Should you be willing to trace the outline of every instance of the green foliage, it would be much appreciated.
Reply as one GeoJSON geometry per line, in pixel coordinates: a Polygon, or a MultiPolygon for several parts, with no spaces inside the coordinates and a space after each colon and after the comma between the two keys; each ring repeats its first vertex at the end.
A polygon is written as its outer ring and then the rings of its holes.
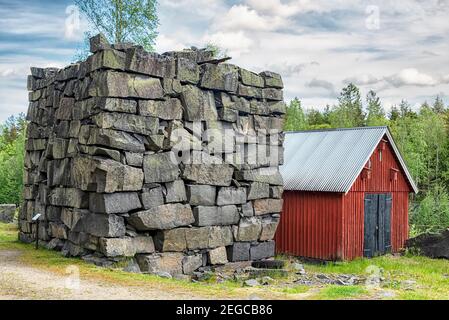
{"type": "Polygon", "coordinates": [[[228,56],[228,51],[213,43],[210,42],[206,44],[205,49],[213,52],[213,56],[215,59],[219,59],[224,58],[228,56]]]}
{"type": "Polygon", "coordinates": [[[295,98],[289,103],[291,104],[287,107],[286,120],[284,127],[285,131],[296,131],[305,130],[307,127],[307,125],[304,113],[301,106],[301,102],[297,99],[299,98],[295,98]]]}
{"type": "Polygon", "coordinates": [[[439,232],[444,230],[449,227],[449,195],[443,187],[437,184],[432,187],[427,193],[423,200],[420,203],[412,212],[411,217],[411,221],[414,227],[415,234],[426,232],[439,232]]]}
{"type": "Polygon", "coordinates": [[[382,126],[387,125],[388,121],[385,116],[385,112],[382,106],[380,99],[375,92],[371,90],[367,95],[366,101],[367,103],[367,113],[366,126],[382,126]]]}
{"type": "Polygon", "coordinates": [[[26,124],[24,115],[21,114],[17,117],[11,117],[1,126],[0,143],[0,203],[20,204],[22,200],[23,170],[24,165],[25,139],[26,124]]]}
{"type": "Polygon", "coordinates": [[[141,45],[148,51],[152,51],[157,35],[157,29],[159,22],[157,15],[157,0],[75,0],[75,3],[87,19],[91,28],[87,33],[86,39],[93,33],[103,33],[111,43],[128,42],[132,42],[141,45]]]}

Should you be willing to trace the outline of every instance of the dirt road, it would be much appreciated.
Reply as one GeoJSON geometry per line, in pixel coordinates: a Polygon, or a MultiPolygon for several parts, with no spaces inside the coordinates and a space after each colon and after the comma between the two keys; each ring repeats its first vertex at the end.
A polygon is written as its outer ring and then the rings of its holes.
{"type": "Polygon", "coordinates": [[[144,287],[117,285],[95,279],[78,279],[76,270],[68,270],[68,275],[65,276],[24,265],[19,259],[20,255],[20,251],[0,251],[0,300],[19,299],[78,299],[82,300],[109,299],[129,299],[133,300],[148,299],[175,299],[179,300],[198,299],[210,299],[214,297],[199,296],[187,290],[170,288],[170,291],[162,289],[160,284],[150,284],[144,287]]]}

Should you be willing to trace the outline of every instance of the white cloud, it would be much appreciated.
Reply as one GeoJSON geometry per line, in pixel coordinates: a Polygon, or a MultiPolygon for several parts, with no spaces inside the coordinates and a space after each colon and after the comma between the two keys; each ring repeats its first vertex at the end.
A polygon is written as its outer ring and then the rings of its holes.
{"type": "Polygon", "coordinates": [[[347,84],[352,83],[356,85],[373,85],[383,80],[381,79],[380,79],[370,74],[362,74],[364,75],[360,75],[352,77],[347,78],[343,80],[343,83],[347,84]]]}
{"type": "Polygon", "coordinates": [[[217,32],[212,34],[208,34],[203,37],[203,43],[212,43],[226,50],[231,57],[237,58],[246,53],[250,52],[251,48],[255,45],[255,41],[250,38],[242,31],[236,32],[217,32]]]}
{"type": "Polygon", "coordinates": [[[386,78],[385,80],[395,87],[408,86],[408,85],[413,86],[435,86],[439,82],[430,75],[421,72],[414,68],[408,68],[403,70],[396,74],[386,78]]]}
{"type": "Polygon", "coordinates": [[[243,5],[233,5],[226,14],[219,16],[214,24],[213,28],[217,30],[237,30],[265,31],[271,31],[284,26],[288,24],[289,21],[279,16],[265,16],[261,15],[255,10],[243,5]]]}

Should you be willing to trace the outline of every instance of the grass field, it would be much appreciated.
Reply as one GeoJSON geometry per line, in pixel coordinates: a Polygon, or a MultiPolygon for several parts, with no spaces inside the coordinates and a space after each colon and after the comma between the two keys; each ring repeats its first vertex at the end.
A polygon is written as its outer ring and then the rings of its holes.
{"type": "MultiPolygon", "coordinates": [[[[17,241],[17,228],[13,225],[0,224],[0,251],[16,250],[20,252],[21,263],[39,269],[53,272],[57,274],[64,274],[68,266],[76,266],[80,269],[80,277],[129,286],[144,286],[148,284],[157,285],[163,290],[168,290],[181,287],[189,292],[226,299],[241,298],[253,293],[262,298],[291,299],[449,299],[449,260],[434,260],[423,257],[407,255],[403,256],[387,256],[370,259],[361,259],[349,262],[341,262],[324,265],[304,264],[307,275],[321,274],[336,275],[342,274],[357,276],[361,278],[380,278],[382,282],[366,285],[365,283],[347,286],[335,285],[296,285],[292,282],[299,277],[292,272],[286,277],[276,277],[271,285],[254,288],[244,288],[241,281],[226,281],[218,283],[213,277],[208,282],[194,283],[183,280],[165,279],[150,275],[126,273],[117,269],[100,268],[86,263],[80,259],[62,257],[59,253],[44,249],[34,250],[33,245],[22,244],[17,241]]],[[[288,260],[289,258],[279,257],[288,260]]]]}

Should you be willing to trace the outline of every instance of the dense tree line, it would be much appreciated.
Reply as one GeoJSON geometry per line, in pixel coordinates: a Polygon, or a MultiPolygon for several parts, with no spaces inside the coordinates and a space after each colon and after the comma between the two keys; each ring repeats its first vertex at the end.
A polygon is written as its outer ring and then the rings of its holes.
{"type": "Polygon", "coordinates": [[[0,203],[20,204],[22,199],[22,193],[25,144],[25,139],[26,123],[24,114],[20,114],[17,116],[12,116],[6,120],[4,124],[0,126],[0,203]]]}
{"type": "Polygon", "coordinates": [[[342,90],[337,105],[327,107],[322,111],[315,109],[304,110],[301,106],[301,102],[296,98],[291,101],[287,110],[287,117],[285,127],[285,131],[308,130],[330,128],[370,126],[381,126],[388,125],[399,148],[420,190],[419,194],[413,197],[410,213],[413,233],[443,230],[449,226],[449,112],[439,95],[431,104],[424,102],[417,110],[413,110],[410,104],[405,99],[397,106],[392,106],[390,111],[386,113],[381,101],[374,91],[370,91],[364,100],[359,89],[354,84],[350,84],[342,90]]]}

